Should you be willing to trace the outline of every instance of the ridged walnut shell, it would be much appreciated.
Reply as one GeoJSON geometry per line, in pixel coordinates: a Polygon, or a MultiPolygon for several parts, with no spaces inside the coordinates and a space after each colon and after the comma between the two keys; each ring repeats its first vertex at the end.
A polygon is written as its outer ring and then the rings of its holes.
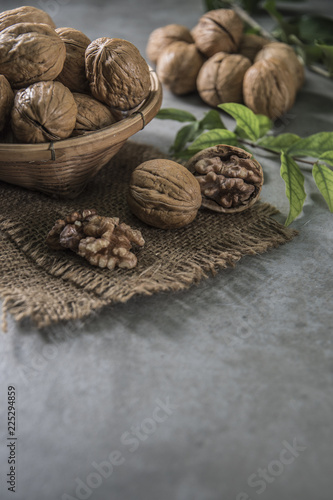
{"type": "Polygon", "coordinates": [[[99,130],[112,124],[119,120],[112,112],[111,110],[99,101],[85,94],[73,93],[74,100],[77,106],[77,114],[75,126],[72,135],[76,136],[84,134],[88,132],[99,130]]]}
{"type": "Polygon", "coordinates": [[[56,27],[53,21],[49,15],[45,12],[35,7],[29,6],[23,6],[11,10],[7,10],[1,13],[0,14],[0,31],[8,27],[18,23],[39,23],[46,24],[53,28],[56,27]]]}
{"type": "Polygon", "coordinates": [[[12,113],[12,128],[15,136],[20,142],[29,143],[34,143],[51,142],[64,139],[70,136],[75,126],[77,113],[77,107],[73,96],[69,89],[59,82],[48,81],[50,82],[39,82],[28,87],[18,92],[15,97],[14,106],[12,113]]]}
{"type": "Polygon", "coordinates": [[[244,77],[243,86],[244,103],[253,111],[258,114],[263,114],[274,120],[281,116],[293,106],[295,100],[296,92],[294,81],[291,73],[283,61],[273,58],[260,60],[249,68],[244,77]]]}
{"type": "Polygon", "coordinates": [[[241,39],[238,50],[238,53],[248,58],[252,62],[254,62],[255,57],[262,48],[272,42],[266,38],[255,34],[244,34],[241,39]]]}
{"type": "Polygon", "coordinates": [[[303,86],[305,78],[304,66],[297,56],[295,52],[292,47],[286,44],[278,42],[274,42],[267,45],[260,50],[255,58],[255,62],[262,60],[266,60],[271,58],[283,60],[292,75],[295,85],[297,91],[303,86]]]}
{"type": "Polygon", "coordinates": [[[240,17],[232,9],[219,9],[209,11],[200,18],[198,24],[192,29],[191,33],[197,47],[205,56],[210,57],[219,52],[223,52],[232,53],[237,51],[243,32],[243,23],[240,17]]]}
{"type": "Polygon", "coordinates": [[[196,90],[196,81],[199,71],[203,64],[204,59],[197,49],[194,43],[190,44],[185,42],[179,41],[171,44],[163,50],[159,57],[157,64],[156,71],[160,81],[172,92],[177,95],[182,95],[187,94],[196,90]]]}
{"type": "Polygon", "coordinates": [[[9,27],[0,32],[0,74],[5,75],[12,87],[18,89],[25,87],[39,81],[47,81],[55,79],[62,70],[66,55],[66,50],[65,45],[54,29],[45,24],[25,23],[20,23],[9,27]]]}
{"type": "Polygon", "coordinates": [[[138,166],[133,172],[131,177],[128,196],[128,203],[131,210],[138,218],[147,224],[155,227],[165,229],[180,228],[192,222],[195,218],[201,203],[200,187],[195,177],[183,166],[173,161],[161,159],[147,161],[138,166]]]}
{"type": "Polygon", "coordinates": [[[89,83],[86,77],[85,68],[85,52],[91,41],[85,34],[78,30],[72,28],[64,27],[55,30],[65,44],[66,48],[66,58],[61,72],[56,79],[69,88],[72,92],[87,93],[89,92],[89,83]]]}
{"type": "Polygon", "coordinates": [[[121,39],[104,37],[93,41],[88,47],[86,51],[86,75],[90,83],[90,89],[93,96],[113,108],[124,111],[129,110],[135,107],[148,97],[151,84],[149,67],[137,48],[131,42],[121,39]]]}
{"type": "Polygon", "coordinates": [[[243,103],[243,81],[246,71],[250,68],[251,64],[249,59],[239,54],[229,54],[220,52],[208,59],[203,65],[198,75],[197,82],[197,89],[201,98],[210,106],[215,107],[222,103],[232,102],[243,103]]]}
{"type": "Polygon", "coordinates": [[[202,196],[202,206],[216,212],[229,213],[234,213],[243,211],[249,208],[258,200],[264,180],[263,171],[261,165],[254,159],[250,153],[240,148],[222,144],[202,150],[196,154],[187,162],[186,167],[195,175],[199,182],[202,196]]]}
{"type": "Polygon", "coordinates": [[[188,43],[193,43],[194,41],[189,29],[183,25],[175,24],[171,24],[155,29],[150,35],[148,41],[146,49],[146,53],[148,58],[152,63],[156,64],[159,56],[164,49],[169,45],[174,42],[178,41],[182,41],[188,43]]]}
{"type": "Polygon", "coordinates": [[[8,81],[3,75],[0,75],[0,134],[4,130],[10,115],[13,106],[14,100],[14,94],[8,81]]]}

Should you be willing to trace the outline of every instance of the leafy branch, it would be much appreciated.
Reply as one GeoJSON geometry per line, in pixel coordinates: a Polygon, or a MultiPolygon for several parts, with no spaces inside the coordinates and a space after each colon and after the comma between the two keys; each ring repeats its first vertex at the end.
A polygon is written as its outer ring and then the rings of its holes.
{"type": "Polygon", "coordinates": [[[288,225],[301,213],[306,197],[304,186],[304,177],[301,168],[307,170],[311,169],[314,180],[320,192],[324,198],[331,212],[333,212],[333,172],[329,165],[333,167],[333,132],[320,132],[304,138],[292,133],[286,133],[274,136],[272,132],[273,122],[264,115],[255,114],[243,104],[227,103],[217,106],[222,110],[230,115],[237,122],[234,130],[227,129],[222,120],[219,110],[210,110],[199,120],[191,113],[173,108],[161,109],[155,118],[186,123],[177,133],[173,144],[170,149],[174,157],[180,159],[188,159],[201,150],[220,144],[227,144],[244,148],[252,152],[252,150],[266,152],[279,157],[281,165],[280,173],[286,187],[286,195],[289,201],[290,209],[285,224],[288,225]]]}
{"type": "MultiPolygon", "coordinates": [[[[333,78],[333,19],[324,16],[304,14],[296,16],[284,17],[281,11],[277,7],[276,0],[205,0],[206,9],[209,10],[220,8],[233,8],[245,23],[248,32],[254,32],[272,40],[277,40],[292,45],[309,69],[328,78],[333,78]],[[250,15],[258,8],[264,9],[276,23],[274,30],[270,33],[260,26],[250,15]]],[[[283,0],[284,4],[289,0],[283,0]]]]}

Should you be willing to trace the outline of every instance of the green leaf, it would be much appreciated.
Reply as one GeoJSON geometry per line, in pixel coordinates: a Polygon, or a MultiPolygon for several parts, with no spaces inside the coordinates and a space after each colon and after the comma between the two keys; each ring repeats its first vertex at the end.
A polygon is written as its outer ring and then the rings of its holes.
{"type": "Polygon", "coordinates": [[[200,122],[196,121],[182,127],[178,132],[175,139],[173,146],[171,148],[171,152],[178,153],[185,148],[186,144],[193,141],[196,137],[199,129],[199,123],[200,122]]]}
{"type": "Polygon", "coordinates": [[[321,164],[318,162],[314,164],[312,172],[315,182],[319,190],[323,196],[329,208],[330,212],[333,212],[333,172],[330,168],[325,165],[321,164]]]}
{"type": "Polygon", "coordinates": [[[292,157],[282,152],[281,155],[281,167],[280,174],[286,185],[286,194],[289,200],[290,206],[289,213],[285,225],[287,226],[301,213],[306,196],[304,188],[304,177],[299,167],[292,157]]]}
{"type": "Polygon", "coordinates": [[[175,108],[166,108],[159,110],[159,111],[156,116],[156,118],[168,120],[175,120],[181,122],[188,122],[197,121],[196,117],[192,114],[186,111],[177,109],[175,108]]]}
{"type": "Polygon", "coordinates": [[[328,70],[332,75],[333,73],[333,46],[331,45],[316,44],[317,47],[322,51],[323,57],[323,62],[326,66],[328,70]]]}
{"type": "Polygon", "coordinates": [[[306,156],[313,157],[317,158],[324,153],[333,150],[333,132],[321,132],[316,134],[309,136],[296,142],[291,147],[287,153],[293,156],[306,156]]]}
{"type": "Polygon", "coordinates": [[[327,17],[314,15],[303,15],[291,22],[297,25],[299,38],[306,43],[313,43],[315,40],[319,42],[329,44],[333,43],[333,20],[327,17]]]}
{"type": "Polygon", "coordinates": [[[256,116],[259,121],[259,131],[260,137],[263,137],[266,133],[272,129],[274,124],[273,123],[267,116],[259,114],[256,115],[256,116]]]}
{"type": "Polygon", "coordinates": [[[285,134],[281,134],[277,136],[268,136],[264,137],[258,141],[258,145],[262,146],[275,152],[287,151],[291,146],[300,140],[300,138],[297,134],[286,133],[285,134]]]}
{"type": "Polygon", "coordinates": [[[254,141],[260,138],[260,124],[259,120],[255,114],[251,110],[245,106],[241,104],[233,103],[227,103],[217,106],[232,116],[236,120],[237,126],[240,129],[246,134],[246,137],[254,141]]]}
{"type": "Polygon", "coordinates": [[[200,128],[203,130],[222,129],[226,129],[225,125],[224,124],[221,119],[220,114],[217,110],[211,110],[206,113],[204,117],[200,122],[200,128]]]}
{"type": "Polygon", "coordinates": [[[232,145],[236,144],[237,140],[236,135],[232,132],[228,130],[218,129],[213,129],[212,131],[206,132],[202,134],[188,147],[188,151],[197,152],[210,147],[220,144],[228,144],[232,145]]]}
{"type": "Polygon", "coordinates": [[[287,23],[285,21],[282,15],[277,9],[275,0],[267,0],[263,5],[263,7],[279,25],[279,34],[282,41],[287,43],[288,37],[289,32],[287,23]]]}
{"type": "Polygon", "coordinates": [[[320,155],[319,159],[324,161],[328,164],[333,166],[333,151],[328,151],[320,155]]]}

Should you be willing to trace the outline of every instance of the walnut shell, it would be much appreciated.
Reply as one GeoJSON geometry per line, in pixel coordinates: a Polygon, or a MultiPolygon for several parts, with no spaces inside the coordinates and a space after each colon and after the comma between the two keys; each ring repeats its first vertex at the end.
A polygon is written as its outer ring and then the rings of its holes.
{"type": "Polygon", "coordinates": [[[250,67],[251,63],[249,59],[239,54],[229,54],[220,52],[208,59],[203,65],[198,75],[197,82],[197,89],[201,98],[209,105],[215,107],[221,103],[232,102],[243,103],[243,79],[246,72],[250,67]]]}
{"type": "Polygon", "coordinates": [[[172,92],[177,95],[183,95],[192,92],[196,90],[196,79],[200,69],[204,61],[204,59],[197,49],[194,43],[190,44],[185,42],[179,41],[171,44],[163,50],[159,57],[157,64],[156,71],[160,81],[172,92]]]}
{"type": "Polygon", "coordinates": [[[238,50],[238,53],[248,58],[253,63],[258,52],[265,46],[273,42],[265,38],[255,34],[244,34],[241,39],[238,50]]]}
{"type": "Polygon", "coordinates": [[[296,54],[292,47],[284,43],[274,42],[267,45],[260,50],[255,58],[255,62],[265,59],[269,59],[273,57],[275,59],[280,59],[284,61],[290,72],[295,83],[296,91],[297,91],[304,85],[305,75],[304,66],[296,54]]]}
{"type": "Polygon", "coordinates": [[[197,47],[205,56],[210,57],[219,52],[226,52],[228,53],[237,52],[238,47],[243,33],[243,22],[236,12],[230,9],[218,9],[209,11],[200,18],[198,24],[192,29],[191,33],[197,47]]]}
{"type": "Polygon", "coordinates": [[[260,164],[254,159],[250,153],[240,148],[222,144],[205,149],[196,154],[187,162],[186,166],[196,177],[200,185],[202,196],[202,206],[211,210],[224,213],[233,213],[243,211],[252,206],[258,199],[260,194],[264,179],[262,168],[260,164]]]}
{"type": "Polygon", "coordinates": [[[66,50],[65,45],[54,29],[45,24],[25,23],[19,23],[5,29],[0,32],[0,74],[4,74],[14,89],[15,88],[19,89],[39,81],[54,80],[62,70],[66,55],[66,50]]]}
{"type": "Polygon", "coordinates": [[[176,41],[181,41],[189,43],[193,43],[194,41],[189,29],[183,25],[175,24],[169,24],[169,25],[155,29],[150,35],[148,41],[146,49],[146,53],[148,58],[152,63],[156,64],[159,56],[161,53],[167,46],[176,41]]]}
{"type": "Polygon", "coordinates": [[[55,30],[65,44],[66,48],[66,58],[61,72],[56,79],[69,88],[72,92],[87,93],[89,92],[89,83],[86,77],[85,70],[85,53],[86,49],[91,42],[91,41],[85,34],[78,30],[66,27],[62,28],[59,28],[55,30]]]}
{"type": "Polygon", "coordinates": [[[77,106],[77,114],[75,126],[72,136],[77,136],[85,133],[98,130],[113,124],[118,121],[110,109],[100,102],[92,97],[85,94],[73,93],[74,98],[77,106]]]}
{"type": "Polygon", "coordinates": [[[77,111],[77,107],[73,96],[69,89],[59,82],[48,81],[50,82],[39,82],[30,86],[27,88],[18,92],[15,98],[12,114],[12,129],[17,139],[22,142],[29,143],[36,143],[54,141],[66,138],[70,136],[75,126],[77,111]]]}
{"type": "Polygon", "coordinates": [[[18,23],[39,23],[46,24],[53,28],[56,27],[53,21],[49,15],[45,12],[35,7],[29,6],[23,6],[11,10],[7,10],[1,13],[0,14],[0,31],[8,27],[18,23]]]}
{"type": "Polygon", "coordinates": [[[147,161],[138,166],[133,172],[131,177],[128,196],[128,204],[133,213],[141,220],[147,224],[155,227],[165,229],[182,227],[193,221],[201,204],[201,197],[199,184],[193,175],[183,166],[171,160],[159,159],[147,161]]]}
{"type": "Polygon", "coordinates": [[[137,48],[131,43],[123,39],[103,37],[93,41],[88,47],[86,51],[86,75],[90,83],[90,89],[93,96],[97,99],[116,109],[125,111],[133,108],[141,103],[149,95],[151,84],[149,67],[137,48]]]}
{"type": "Polygon", "coordinates": [[[281,116],[293,106],[295,100],[296,92],[293,78],[288,68],[283,61],[273,58],[261,60],[257,62],[248,69],[244,77],[243,86],[244,103],[253,111],[258,114],[263,114],[274,120],[281,116]]]}
{"type": "Polygon", "coordinates": [[[8,81],[3,75],[0,75],[0,134],[4,130],[11,112],[13,106],[14,100],[14,94],[8,81]]]}

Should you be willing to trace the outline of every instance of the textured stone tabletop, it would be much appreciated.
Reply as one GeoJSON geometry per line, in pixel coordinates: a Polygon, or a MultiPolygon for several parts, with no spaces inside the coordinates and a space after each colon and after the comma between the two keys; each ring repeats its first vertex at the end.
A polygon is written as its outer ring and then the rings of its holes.
{"type": "MultiPolygon", "coordinates": [[[[308,172],[305,182],[308,194],[302,214],[292,225],[301,232],[293,241],[262,255],[246,257],[233,269],[224,270],[186,291],[132,299],[127,304],[108,307],[85,322],[57,326],[39,331],[27,323],[17,326],[10,317],[8,332],[1,335],[0,498],[23,500],[67,500],[71,499],[116,500],[332,500],[333,432],[332,266],[333,244],[332,217],[308,172]],[[18,419],[17,442],[17,492],[7,492],[8,455],[6,394],[8,385],[16,386],[18,419]]],[[[101,1],[38,0],[29,4],[48,10],[58,26],[70,26],[82,30],[92,39],[102,36],[120,37],[131,41],[144,53],[148,36],[154,28],[176,22],[192,28],[204,10],[200,0],[127,0],[101,1]]],[[[302,135],[333,130],[333,82],[310,72],[293,108],[279,126],[279,132],[292,132],[302,135]]],[[[279,175],[279,164],[270,158],[258,157],[266,170],[262,199],[280,208],[279,221],[284,222],[288,211],[283,182],[279,175]]],[[[152,144],[167,152],[180,125],[175,122],[154,120],[134,138],[139,142],[152,144]]],[[[163,107],[179,107],[201,117],[207,108],[195,94],[181,99],[165,91],[163,107]]],[[[298,6],[310,5],[317,12],[333,14],[332,1],[313,1],[298,6]]],[[[19,6],[20,1],[0,1],[0,11],[19,6]]]]}

